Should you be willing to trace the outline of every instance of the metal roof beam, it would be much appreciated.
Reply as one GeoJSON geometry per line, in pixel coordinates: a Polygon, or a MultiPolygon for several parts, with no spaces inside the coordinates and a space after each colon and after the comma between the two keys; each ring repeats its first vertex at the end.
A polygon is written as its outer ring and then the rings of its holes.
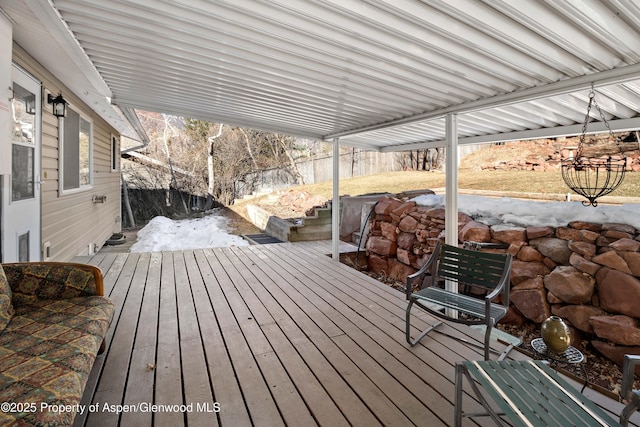
{"type": "Polygon", "coordinates": [[[425,120],[440,118],[450,113],[460,114],[544,98],[588,89],[592,86],[597,87],[623,83],[640,79],[640,63],[626,66],[561,81],[505,94],[498,95],[444,108],[365,127],[333,133],[325,135],[324,139],[342,138],[389,127],[403,125],[425,120]]]}

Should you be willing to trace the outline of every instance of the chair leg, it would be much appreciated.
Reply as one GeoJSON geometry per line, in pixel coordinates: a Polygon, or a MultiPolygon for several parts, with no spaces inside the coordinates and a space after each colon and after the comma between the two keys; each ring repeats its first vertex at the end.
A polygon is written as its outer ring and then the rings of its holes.
{"type": "Polygon", "coordinates": [[[430,332],[443,323],[438,321],[435,325],[430,326],[424,330],[414,339],[411,338],[410,312],[413,305],[415,301],[412,298],[409,302],[406,312],[406,340],[411,346],[415,346],[418,342],[430,332]]]}
{"type": "Polygon", "coordinates": [[[485,360],[490,360],[489,351],[490,353],[490,341],[492,325],[491,324],[487,324],[486,331],[485,330],[484,349],[484,356],[485,360]]]}
{"type": "Polygon", "coordinates": [[[623,409],[620,415],[620,424],[625,427],[628,426],[628,423],[631,416],[635,411],[640,409],[640,401],[636,400],[633,400],[623,409]]]}

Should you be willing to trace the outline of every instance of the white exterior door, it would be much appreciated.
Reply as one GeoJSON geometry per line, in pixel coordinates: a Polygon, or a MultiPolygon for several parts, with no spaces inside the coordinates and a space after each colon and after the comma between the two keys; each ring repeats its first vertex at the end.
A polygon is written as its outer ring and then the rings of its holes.
{"type": "Polygon", "coordinates": [[[41,147],[41,84],[19,68],[13,66],[12,72],[13,86],[13,96],[10,101],[11,127],[11,174],[2,176],[2,262],[31,261],[41,261],[40,177],[41,147]]]}

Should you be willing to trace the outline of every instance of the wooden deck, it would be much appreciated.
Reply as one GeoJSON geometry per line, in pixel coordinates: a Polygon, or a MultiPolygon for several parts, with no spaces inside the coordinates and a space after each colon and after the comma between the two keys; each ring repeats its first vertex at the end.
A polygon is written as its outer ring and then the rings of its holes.
{"type": "MultiPolygon", "coordinates": [[[[76,425],[101,426],[252,426],[373,425],[422,426],[453,425],[454,363],[460,360],[482,358],[481,351],[438,333],[429,336],[413,349],[404,340],[405,295],[323,255],[328,246],[288,243],[257,246],[142,254],[114,253],[99,254],[83,261],[97,265],[104,271],[106,292],[116,304],[116,313],[107,338],[108,350],[97,359],[83,402],[92,412],[76,418],[76,425]]],[[[617,414],[622,406],[588,389],[594,400],[617,414]]],[[[447,325],[443,329],[463,337],[469,328],[447,325]]],[[[465,409],[480,406],[466,394],[465,409]]],[[[432,321],[425,313],[416,323],[432,321]]],[[[512,351],[513,358],[526,358],[522,354],[512,351]]],[[[495,348],[500,351],[505,347],[496,341],[495,348]]],[[[490,425],[490,419],[483,418],[478,421],[490,425]]]]}

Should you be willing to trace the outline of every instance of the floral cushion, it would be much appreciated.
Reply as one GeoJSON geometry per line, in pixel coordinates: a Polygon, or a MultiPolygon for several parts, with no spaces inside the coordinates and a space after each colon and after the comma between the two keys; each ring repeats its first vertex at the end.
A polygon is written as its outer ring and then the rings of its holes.
{"type": "Polygon", "coordinates": [[[4,330],[11,319],[14,313],[14,309],[12,303],[12,294],[10,286],[1,264],[0,265],[0,332],[4,330]]]}
{"type": "Polygon", "coordinates": [[[105,297],[91,296],[58,300],[44,299],[16,306],[14,317],[0,335],[0,402],[11,402],[28,410],[21,412],[0,412],[0,425],[41,426],[71,426],[75,412],[40,411],[40,403],[45,402],[51,405],[75,405],[79,404],[96,356],[114,313],[113,303],[105,297]],[[38,401],[35,411],[27,405],[38,401]]]}

